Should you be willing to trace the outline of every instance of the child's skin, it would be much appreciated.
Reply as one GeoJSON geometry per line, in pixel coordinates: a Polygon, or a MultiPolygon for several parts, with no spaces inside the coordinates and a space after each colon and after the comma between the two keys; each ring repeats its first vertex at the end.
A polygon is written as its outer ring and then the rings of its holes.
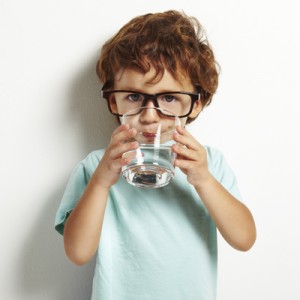
{"type": "MultiPolygon", "coordinates": [[[[130,160],[122,158],[122,154],[130,150],[135,150],[138,146],[137,142],[126,142],[136,135],[136,129],[130,129],[128,125],[120,125],[113,133],[109,144],[103,157],[90,180],[86,189],[78,204],[66,221],[64,233],[64,245],[67,256],[76,264],[84,264],[92,258],[97,250],[101,234],[102,224],[110,187],[118,180],[122,166],[128,164],[130,160]]],[[[190,184],[192,184],[204,203],[223,238],[234,248],[243,251],[249,250],[255,242],[256,236],[256,231],[253,218],[247,207],[231,195],[209,172],[205,148],[184,128],[187,118],[183,118],[173,139],[179,144],[172,146],[173,151],[178,155],[174,165],[185,173],[190,184]]],[[[152,94],[169,91],[181,91],[194,92],[194,88],[187,76],[180,76],[180,82],[175,80],[167,70],[159,81],[151,81],[154,74],[152,68],[148,73],[143,74],[131,69],[119,71],[115,76],[114,89],[119,90],[123,89],[137,91],[152,94]]],[[[190,116],[195,118],[202,109],[201,101],[197,101],[190,116]]],[[[161,116],[152,112],[147,117],[150,123],[161,116]]],[[[150,101],[146,104],[150,107],[155,105],[150,101]]]]}

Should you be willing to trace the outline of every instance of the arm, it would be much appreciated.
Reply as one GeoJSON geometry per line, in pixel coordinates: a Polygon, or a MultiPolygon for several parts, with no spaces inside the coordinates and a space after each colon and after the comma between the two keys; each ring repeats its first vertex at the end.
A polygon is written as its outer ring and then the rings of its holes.
{"type": "Polygon", "coordinates": [[[173,150],[177,155],[175,165],[181,169],[187,176],[188,180],[195,188],[209,212],[223,238],[234,248],[242,251],[246,251],[250,249],[254,243],[256,238],[256,230],[253,218],[248,208],[229,193],[210,173],[208,169],[207,158],[206,151],[193,137],[188,131],[178,126],[177,131],[179,133],[174,136],[175,141],[182,145],[173,145],[173,150]]]}
{"type": "Polygon", "coordinates": [[[78,203],[66,221],[64,232],[64,243],[65,251],[70,260],[76,264],[83,264],[87,262],[92,258],[96,251],[99,243],[105,210],[110,187],[118,180],[122,166],[128,164],[130,159],[123,159],[122,155],[124,152],[136,149],[139,145],[135,142],[125,142],[132,138],[136,133],[134,129],[129,130],[128,125],[122,125],[115,130],[112,135],[111,141],[104,155],[89,182],[86,189],[78,203]]]}

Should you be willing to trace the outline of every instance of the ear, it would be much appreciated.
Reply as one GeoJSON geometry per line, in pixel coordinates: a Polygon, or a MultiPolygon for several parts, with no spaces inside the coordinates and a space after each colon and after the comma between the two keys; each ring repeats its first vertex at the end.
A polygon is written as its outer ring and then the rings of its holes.
{"type": "Polygon", "coordinates": [[[202,105],[201,100],[196,100],[198,101],[195,101],[192,112],[191,113],[189,116],[191,118],[196,118],[199,113],[200,113],[202,109],[202,105]]]}
{"type": "Polygon", "coordinates": [[[107,100],[111,111],[111,112],[116,113],[118,113],[118,109],[117,104],[115,99],[111,94],[107,100]]]}

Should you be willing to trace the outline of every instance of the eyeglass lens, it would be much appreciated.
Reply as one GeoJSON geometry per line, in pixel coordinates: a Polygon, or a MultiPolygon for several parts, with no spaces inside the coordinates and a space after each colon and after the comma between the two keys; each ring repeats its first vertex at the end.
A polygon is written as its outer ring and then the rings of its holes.
{"type": "Polygon", "coordinates": [[[114,113],[122,115],[133,109],[140,108],[138,107],[145,106],[151,100],[155,106],[170,112],[178,116],[182,116],[188,114],[191,108],[192,102],[191,96],[189,94],[175,93],[162,94],[154,96],[136,93],[130,92],[110,92],[109,95],[108,100],[112,113],[114,113]]]}

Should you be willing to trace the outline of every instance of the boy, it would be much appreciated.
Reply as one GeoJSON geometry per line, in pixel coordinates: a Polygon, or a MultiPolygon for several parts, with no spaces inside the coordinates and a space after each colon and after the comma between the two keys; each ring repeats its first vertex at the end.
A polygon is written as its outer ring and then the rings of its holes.
{"type": "MultiPolygon", "coordinates": [[[[250,211],[241,202],[235,177],[220,152],[210,147],[202,146],[185,128],[185,124],[192,122],[210,102],[218,84],[218,73],[213,53],[206,40],[202,38],[202,30],[197,20],[175,11],[168,11],[163,13],[149,14],[134,18],[103,46],[97,66],[97,74],[104,85],[102,89],[110,110],[118,118],[125,113],[129,103],[136,106],[160,107],[165,100],[171,109],[176,100],[175,91],[185,96],[179,115],[181,122],[174,137],[177,144],[171,148],[177,154],[175,175],[170,185],[157,189],[141,189],[129,185],[120,176],[121,168],[129,162],[121,154],[137,148],[137,143],[131,141],[137,132],[126,125],[121,125],[113,132],[110,143],[106,149],[93,152],[77,166],[71,177],[56,217],[56,229],[64,235],[65,251],[70,260],[79,265],[87,262],[98,252],[93,283],[92,299],[164,300],[169,299],[208,300],[216,298],[217,244],[216,228],[231,246],[242,251],[248,251],[256,239],[255,225],[250,211]],[[126,91],[126,97],[119,97],[120,91],[126,91]]],[[[165,116],[156,114],[150,122],[165,116]]]]}

